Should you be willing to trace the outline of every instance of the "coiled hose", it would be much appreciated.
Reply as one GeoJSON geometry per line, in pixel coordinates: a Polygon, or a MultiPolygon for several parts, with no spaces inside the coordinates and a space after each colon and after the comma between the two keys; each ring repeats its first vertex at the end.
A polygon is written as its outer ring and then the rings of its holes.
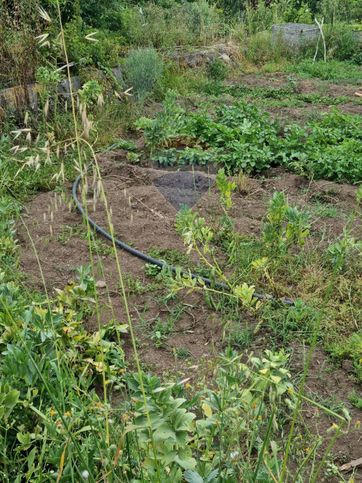
{"type": "MultiPolygon", "coordinates": [[[[114,238],[114,242],[117,247],[124,250],[134,256],[152,265],[157,266],[161,269],[166,269],[176,274],[176,267],[169,264],[162,260],[154,258],[136,249],[119,239],[114,238]]],[[[82,175],[79,175],[74,182],[72,188],[72,196],[78,210],[83,217],[95,231],[107,239],[113,241],[112,235],[106,230],[99,225],[90,217],[88,215],[78,197],[78,189],[81,183],[82,175]]],[[[225,283],[215,282],[208,278],[199,276],[195,274],[184,271],[180,273],[190,276],[194,279],[200,279],[208,286],[212,286],[219,290],[227,292],[231,290],[229,288],[225,283]]],[[[290,306],[295,304],[291,299],[285,298],[276,300],[270,295],[254,292],[253,297],[261,301],[277,301],[290,306]]]]}

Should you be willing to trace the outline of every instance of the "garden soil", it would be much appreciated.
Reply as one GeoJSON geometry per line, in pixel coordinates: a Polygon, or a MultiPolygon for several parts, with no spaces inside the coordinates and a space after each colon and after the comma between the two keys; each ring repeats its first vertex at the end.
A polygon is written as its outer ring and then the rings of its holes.
{"type": "MultiPolygon", "coordinates": [[[[215,175],[201,171],[185,171],[165,170],[126,164],[121,151],[100,156],[99,161],[102,172],[105,191],[117,237],[146,253],[153,249],[186,251],[174,227],[177,211],[184,205],[192,206],[211,223],[221,211],[215,186],[215,175]]],[[[140,356],[145,368],[160,374],[187,377],[197,381],[203,368],[212,364],[212,356],[218,354],[222,348],[222,324],[217,314],[209,308],[201,294],[183,294],[177,302],[165,299],[164,292],[152,289],[129,294],[129,305],[139,344],[140,356]],[[182,308],[175,324],[175,329],[162,347],[157,348],[150,335],[156,322],[172,316],[181,304],[182,308]],[[181,350],[190,357],[182,358],[177,355],[181,350]]],[[[51,192],[40,193],[28,204],[23,217],[27,229],[22,225],[18,225],[18,238],[21,249],[21,266],[26,276],[28,285],[35,289],[44,289],[42,277],[50,294],[75,280],[75,268],[90,262],[87,239],[84,234],[86,229],[72,203],[69,190],[67,197],[51,192]],[[39,261],[42,268],[42,276],[39,271],[39,261]]],[[[342,233],[348,216],[354,207],[356,190],[353,186],[325,181],[310,181],[298,175],[287,173],[280,169],[272,169],[262,177],[239,179],[231,214],[238,232],[247,235],[259,235],[269,198],[276,191],[283,191],[288,195],[290,203],[309,209],[321,204],[335,208],[338,214],[335,218],[319,216],[312,225],[312,237],[322,238],[326,244],[342,233]]],[[[308,390],[324,399],[342,400],[352,415],[351,430],[339,440],[333,452],[341,463],[360,457],[361,433],[357,425],[362,418],[362,412],[349,405],[348,396],[355,388],[347,368],[336,369],[331,366],[324,352],[320,350],[315,354],[307,384],[308,390]]],[[[109,243],[97,236],[98,252],[94,259],[101,306],[100,320],[92,316],[87,323],[87,330],[96,331],[100,325],[115,320],[126,324],[126,316],[120,295],[119,280],[114,256],[111,252],[109,243]]],[[[141,287],[153,285],[152,277],[147,276],[142,261],[121,250],[117,252],[125,280],[141,280],[141,287]]],[[[102,226],[107,228],[107,214],[94,186],[88,190],[87,208],[90,216],[102,226]]],[[[329,418],[311,406],[305,409],[305,419],[310,430],[324,432],[333,423],[329,418]]],[[[301,371],[305,349],[297,343],[293,347],[292,367],[295,374],[301,371]]],[[[257,354],[267,347],[268,342],[261,333],[252,348],[257,354]]],[[[125,336],[124,349],[127,356],[132,360],[130,340],[125,336]]],[[[354,230],[361,230],[360,224],[355,223],[354,230]]],[[[292,286],[291,292],[283,295],[293,297],[292,286]]]]}

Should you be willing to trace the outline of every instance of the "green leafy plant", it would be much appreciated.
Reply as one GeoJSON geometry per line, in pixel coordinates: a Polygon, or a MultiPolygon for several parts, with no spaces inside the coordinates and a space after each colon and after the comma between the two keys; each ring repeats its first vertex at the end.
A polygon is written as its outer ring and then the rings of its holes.
{"type": "Polygon", "coordinates": [[[89,80],[81,88],[78,93],[82,103],[86,106],[89,107],[93,106],[97,104],[103,103],[102,87],[97,80],[89,80]]]}
{"type": "Polygon", "coordinates": [[[171,90],[167,92],[163,106],[163,111],[154,120],[146,118],[140,118],[136,123],[136,127],[144,131],[146,143],[150,147],[152,152],[158,147],[168,146],[181,137],[187,128],[186,124],[185,111],[182,107],[177,104],[177,93],[171,90]]]}
{"type": "Polygon", "coordinates": [[[266,305],[263,310],[263,315],[275,338],[285,343],[295,338],[296,334],[300,337],[308,341],[312,341],[314,337],[320,338],[320,334],[316,333],[318,326],[317,320],[320,315],[314,307],[309,306],[301,299],[294,300],[294,305],[286,310],[284,307],[276,310],[266,305]]]}
{"type": "Polygon", "coordinates": [[[221,200],[224,205],[226,209],[230,209],[232,205],[232,201],[231,197],[233,192],[236,188],[236,183],[233,181],[229,181],[223,169],[218,171],[216,178],[216,183],[217,187],[220,192],[221,196],[221,200]]]}
{"type": "Polygon", "coordinates": [[[362,410],[362,399],[358,394],[357,392],[354,392],[350,394],[349,399],[351,403],[352,404],[358,409],[362,410]]]}
{"type": "Polygon", "coordinates": [[[305,241],[309,234],[309,214],[300,211],[295,207],[290,207],[284,192],[275,192],[269,204],[267,215],[263,230],[263,237],[265,245],[270,249],[280,253],[295,245],[300,247],[304,245],[305,241]]]}
{"type": "MultiPolygon", "coordinates": [[[[170,92],[166,97],[163,111],[153,119],[140,119],[137,124],[138,128],[143,129],[146,142],[150,147],[153,159],[164,165],[193,164],[206,165],[210,163],[218,163],[229,173],[243,172],[248,173],[261,171],[277,162],[295,170],[313,176],[334,179],[341,181],[359,182],[362,177],[362,163],[358,161],[362,155],[361,121],[359,117],[341,113],[336,110],[323,116],[321,121],[310,121],[304,128],[297,125],[288,125],[284,128],[283,137],[279,136],[278,127],[267,114],[263,114],[253,106],[239,101],[235,105],[218,107],[212,114],[201,109],[189,113],[176,102],[176,93],[170,92]]],[[[277,95],[286,96],[283,91],[277,95]]]]}
{"type": "MultiPolygon", "coordinates": [[[[175,225],[193,258],[177,250],[150,250],[153,255],[186,269],[172,274],[150,264],[145,271],[158,279],[150,285],[122,274],[116,248],[104,244],[85,226],[57,231],[55,241],[66,245],[74,235],[87,240],[92,265],[77,270],[67,285],[48,292],[35,289],[21,272],[16,231],[28,217],[20,218],[23,201],[40,189],[61,191],[64,179],[73,180],[92,156],[98,168],[96,150],[104,148],[96,135],[95,147],[82,130],[100,124],[94,108],[88,120],[84,108],[79,113],[77,103],[62,102],[58,122],[43,123],[35,114],[26,114],[22,127],[14,131],[15,116],[10,113],[1,124],[14,133],[1,136],[0,229],[0,433],[0,481],[141,481],[210,482],[229,481],[317,481],[325,467],[330,475],[339,473],[328,452],[349,416],[338,400],[324,398],[325,407],[305,395],[304,384],[313,347],[320,340],[336,360],[350,359],[356,376],[361,377],[361,338],[354,325],[360,318],[359,261],[360,241],[341,238],[322,258],[320,246],[302,250],[310,229],[307,214],[289,205],[287,197],[277,193],[269,206],[261,238],[236,231],[232,216],[239,206],[231,201],[245,195],[245,181],[227,178],[231,172],[258,172],[278,163],[307,174],[359,183],[360,125],[358,119],[333,112],[318,121],[310,121],[302,128],[282,128],[250,104],[250,98],[232,105],[186,99],[181,106],[174,92],[165,97],[164,109],[155,118],[138,121],[154,158],[165,164],[220,164],[224,167],[215,178],[224,214],[208,213],[205,219],[192,210],[181,210],[175,225]],[[205,318],[225,324],[220,357],[199,358],[196,377],[192,374],[194,353],[165,343],[185,310],[192,319],[194,307],[176,300],[178,291],[201,293],[205,296],[205,318]],[[175,383],[179,374],[163,372],[163,381],[146,373],[139,350],[149,343],[137,335],[146,326],[132,324],[138,307],[129,305],[146,293],[156,311],[162,313],[164,300],[171,303],[166,317],[152,315],[149,335],[156,345],[173,351],[177,364],[189,366],[191,378],[175,383]],[[299,446],[295,427],[303,434],[304,422],[300,412],[305,401],[333,419],[326,451],[321,438],[313,439],[313,449],[305,454],[299,446]],[[289,369],[289,358],[279,345],[299,336],[310,345],[303,374],[293,381],[289,369]],[[112,306],[113,295],[104,281],[95,282],[94,275],[105,270],[101,259],[112,254],[119,278],[114,295],[122,294],[122,311],[112,306]],[[280,306],[267,295],[270,289],[276,297],[293,292],[307,301],[295,300],[293,306],[280,306]],[[249,355],[246,351],[255,339],[276,349],[249,355]],[[130,369],[125,362],[124,344],[132,362],[130,369]],[[13,135],[29,145],[11,144],[13,135]],[[167,294],[148,294],[153,289],[167,294]],[[208,285],[199,275],[209,277],[208,285]],[[118,313],[127,320],[115,319],[118,313]]],[[[90,63],[105,71],[108,65],[118,65],[121,42],[116,30],[136,44],[157,46],[202,43],[225,32],[218,9],[205,1],[124,6],[115,1],[48,2],[51,13],[59,8],[55,21],[41,8],[33,32],[21,31],[20,17],[34,18],[38,1],[17,2],[15,15],[10,1],[1,8],[13,26],[14,53],[0,55],[5,76],[0,82],[32,80],[38,54],[25,56],[24,41],[32,48],[39,28],[46,24],[46,32],[38,37],[43,66],[37,76],[48,101],[57,88],[59,65],[65,65],[68,77],[90,63]],[[8,67],[8,59],[14,59],[16,75],[8,67]]],[[[226,88],[219,83],[208,83],[209,90],[282,102],[297,89],[294,81],[283,88],[259,89],[253,96],[251,87],[226,88]]],[[[275,4],[248,10],[250,32],[270,24],[281,7],[275,4]]],[[[117,106],[113,101],[103,120],[109,132],[119,134],[125,106],[133,106],[117,94],[117,106]]],[[[85,83],[78,96],[89,111],[98,105],[104,86],[91,80],[85,83]]],[[[138,98],[143,101],[159,83],[151,65],[151,80],[140,67],[138,98]]],[[[336,64],[321,67],[317,61],[311,69],[317,75],[336,76],[336,64]]],[[[121,139],[115,146],[130,151],[137,162],[134,146],[121,139]]],[[[5,51],[10,45],[2,28],[3,14],[0,21],[0,38],[5,51]]],[[[351,64],[337,64],[354,77],[357,71],[351,64]]],[[[331,102],[330,98],[304,97],[307,102],[331,102]]],[[[262,52],[268,50],[267,35],[259,37],[262,52]]],[[[304,7],[295,14],[304,19],[308,12],[304,7]]],[[[114,226],[103,198],[111,232],[114,226]]],[[[35,259],[43,266],[34,241],[35,259]]],[[[96,176],[97,188],[102,186],[102,176],[96,176]]],[[[45,264],[40,275],[48,281],[45,264]]]]}
{"type": "Polygon", "coordinates": [[[241,170],[247,172],[260,171],[270,165],[274,146],[277,141],[277,130],[275,126],[267,115],[261,115],[257,109],[240,101],[237,105],[217,108],[213,116],[202,112],[188,113],[176,103],[176,96],[173,92],[166,97],[163,112],[153,120],[143,118],[137,123],[138,127],[144,130],[146,142],[151,146],[153,152],[157,153],[154,159],[158,159],[163,164],[205,164],[212,162],[221,164],[229,174],[241,170]],[[175,146],[186,146],[186,149],[176,150],[175,146]],[[167,147],[167,151],[156,152],[157,149],[167,147]]]}
{"type": "Polygon", "coordinates": [[[293,125],[287,128],[285,137],[281,144],[280,154],[286,165],[294,167],[307,173],[318,177],[335,179],[341,181],[359,182],[362,176],[362,153],[361,120],[356,116],[352,116],[335,110],[325,116],[319,121],[313,121],[307,124],[305,128],[293,125]]]}
{"type": "Polygon", "coordinates": [[[360,257],[362,253],[362,243],[351,237],[346,230],[340,240],[330,245],[327,250],[327,254],[333,266],[336,271],[340,271],[344,269],[346,265],[347,259],[349,257],[353,254],[355,254],[360,257]]]}
{"type": "Polygon", "coordinates": [[[60,72],[44,66],[40,66],[37,70],[35,76],[36,80],[39,84],[41,88],[41,92],[43,96],[47,96],[54,93],[57,89],[58,85],[62,78],[60,72]]]}
{"type": "MultiPolygon", "coordinates": [[[[86,25],[79,16],[74,16],[71,20],[64,25],[64,34],[69,56],[78,67],[82,67],[92,65],[114,67],[119,64],[122,41],[122,37],[115,32],[111,32],[108,30],[98,30],[95,32],[94,28],[86,25]]],[[[57,54],[61,60],[63,53],[58,45],[57,54]]]]}
{"type": "Polygon", "coordinates": [[[0,418],[8,419],[11,413],[17,404],[19,400],[20,392],[17,390],[11,389],[8,385],[4,384],[5,385],[0,385],[0,418]]]}
{"type": "Polygon", "coordinates": [[[185,405],[186,399],[173,396],[173,384],[161,385],[159,379],[154,376],[149,376],[145,380],[147,398],[146,402],[137,388],[139,381],[135,378],[127,382],[134,392],[135,417],[131,425],[126,428],[126,432],[137,431],[139,445],[141,450],[146,450],[151,444],[153,451],[143,463],[146,469],[155,474],[165,474],[165,470],[175,478],[180,479],[182,469],[193,469],[196,465],[189,443],[193,429],[193,421],[196,417],[194,413],[190,412],[185,405]],[[151,428],[148,427],[151,419],[151,428]]]}
{"type": "Polygon", "coordinates": [[[158,319],[156,320],[153,328],[151,337],[157,347],[159,348],[163,346],[166,340],[168,335],[171,334],[174,328],[174,321],[171,319],[173,318],[169,318],[165,321],[158,319]]]}
{"type": "MultiPolygon", "coordinates": [[[[218,469],[219,478],[232,478],[239,479],[241,474],[262,475],[264,470],[264,464],[258,463],[266,457],[269,463],[275,456],[270,450],[270,445],[273,440],[272,432],[277,431],[279,417],[292,405],[292,386],[290,380],[290,375],[285,367],[287,357],[282,352],[274,354],[267,350],[262,358],[251,357],[246,365],[240,361],[240,355],[235,352],[229,351],[220,358],[220,366],[215,370],[214,379],[216,388],[206,392],[202,406],[204,418],[196,421],[197,443],[199,448],[203,448],[202,457],[197,466],[199,481],[208,481],[209,475],[217,476],[210,471],[218,469]],[[272,430],[267,437],[267,443],[263,446],[259,436],[267,427],[272,419],[272,430]],[[219,439],[223,441],[222,448],[215,452],[215,442],[219,439]],[[224,392],[224,397],[220,400],[217,389],[222,387],[224,392]],[[271,411],[271,417],[268,408],[279,405],[278,411],[271,411]],[[205,447],[201,446],[204,440],[205,447]]],[[[188,472],[186,476],[197,476],[188,472]]]]}

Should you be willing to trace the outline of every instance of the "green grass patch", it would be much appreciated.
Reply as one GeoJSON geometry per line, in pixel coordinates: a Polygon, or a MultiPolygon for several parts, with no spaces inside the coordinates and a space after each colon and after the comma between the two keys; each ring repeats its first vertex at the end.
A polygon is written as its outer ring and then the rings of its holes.
{"type": "Polygon", "coordinates": [[[314,62],[307,60],[305,60],[298,63],[288,65],[286,71],[296,73],[305,78],[316,78],[331,81],[338,83],[343,83],[359,84],[361,79],[362,71],[361,67],[349,62],[333,60],[326,62],[318,61],[314,62]]]}

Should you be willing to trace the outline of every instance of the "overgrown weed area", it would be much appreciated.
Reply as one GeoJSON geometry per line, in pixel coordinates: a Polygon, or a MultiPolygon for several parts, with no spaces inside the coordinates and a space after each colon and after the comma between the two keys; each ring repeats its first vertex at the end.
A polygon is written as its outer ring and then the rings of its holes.
{"type": "Polygon", "coordinates": [[[358,481],[360,470],[362,355],[362,149],[360,23],[362,14],[359,2],[241,2],[175,2],[72,2],[34,0],[1,5],[0,36],[0,102],[0,346],[0,480],[5,482],[42,481],[219,482],[358,481]],[[304,39],[298,47],[272,32],[271,25],[294,22],[312,25],[315,18],[322,31],[312,40],[304,39]],[[163,268],[143,262],[118,248],[116,238],[164,263],[163,268]],[[76,176],[82,177],[77,193],[85,212],[83,219],[75,207],[71,191],[76,176]],[[90,218],[109,232],[109,242],[93,230],[90,218]]]}

